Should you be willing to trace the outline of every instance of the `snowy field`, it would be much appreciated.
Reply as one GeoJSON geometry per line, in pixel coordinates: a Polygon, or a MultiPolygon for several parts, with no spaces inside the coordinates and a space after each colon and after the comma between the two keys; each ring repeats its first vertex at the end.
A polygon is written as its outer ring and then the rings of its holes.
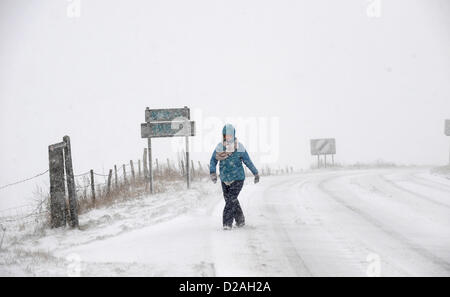
{"type": "Polygon", "coordinates": [[[63,229],[57,230],[8,226],[0,253],[0,276],[63,276],[70,275],[93,276],[377,276],[450,276],[450,179],[443,175],[431,173],[429,168],[398,168],[393,169],[327,170],[284,176],[262,177],[259,184],[254,185],[249,177],[239,198],[246,218],[247,226],[229,231],[222,230],[221,219],[224,203],[219,185],[206,181],[202,183],[196,182],[190,190],[174,191],[119,203],[107,208],[97,209],[80,216],[80,230],[63,229]]]}

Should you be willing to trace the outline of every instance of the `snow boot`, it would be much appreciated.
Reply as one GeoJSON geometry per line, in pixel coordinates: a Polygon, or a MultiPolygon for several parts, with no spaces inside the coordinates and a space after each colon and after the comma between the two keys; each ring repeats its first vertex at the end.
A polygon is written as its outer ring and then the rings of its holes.
{"type": "Polygon", "coordinates": [[[245,226],[245,222],[241,222],[243,223],[236,224],[236,227],[241,228],[245,226]]]}

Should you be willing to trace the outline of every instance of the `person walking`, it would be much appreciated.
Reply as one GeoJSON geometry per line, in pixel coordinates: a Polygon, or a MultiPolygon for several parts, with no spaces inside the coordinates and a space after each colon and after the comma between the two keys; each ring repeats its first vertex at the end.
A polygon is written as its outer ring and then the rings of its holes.
{"type": "Polygon", "coordinates": [[[260,178],[258,171],[251,160],[248,153],[242,143],[237,141],[235,128],[230,124],[226,124],[222,130],[223,141],[217,145],[211,157],[210,164],[210,178],[215,184],[217,181],[216,169],[218,161],[219,167],[221,184],[225,201],[225,206],[223,212],[223,226],[224,230],[232,230],[233,221],[236,221],[236,226],[241,227],[245,225],[245,218],[242,209],[238,200],[238,196],[243,186],[245,178],[245,174],[242,162],[247,166],[254,176],[254,184],[258,183],[260,178]]]}

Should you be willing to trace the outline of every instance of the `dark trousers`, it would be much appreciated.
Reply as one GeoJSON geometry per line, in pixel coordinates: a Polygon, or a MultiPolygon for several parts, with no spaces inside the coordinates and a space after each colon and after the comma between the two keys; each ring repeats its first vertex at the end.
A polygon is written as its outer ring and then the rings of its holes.
{"type": "Polygon", "coordinates": [[[222,184],[223,193],[225,201],[225,207],[223,213],[223,226],[232,226],[234,219],[237,225],[243,225],[245,222],[245,218],[239,202],[238,200],[238,196],[244,184],[244,180],[238,180],[227,186],[224,182],[220,183],[222,184]]]}

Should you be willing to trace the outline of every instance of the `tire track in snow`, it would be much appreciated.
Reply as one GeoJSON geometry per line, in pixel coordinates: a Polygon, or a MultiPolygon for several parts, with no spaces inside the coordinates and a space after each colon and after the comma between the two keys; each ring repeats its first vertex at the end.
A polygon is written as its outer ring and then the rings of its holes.
{"type": "Polygon", "coordinates": [[[264,200],[263,206],[266,210],[266,213],[273,217],[269,219],[271,227],[275,234],[283,244],[277,246],[282,249],[283,253],[287,258],[290,266],[297,276],[312,276],[311,270],[309,269],[300,253],[298,251],[295,244],[294,244],[285,228],[280,224],[281,220],[280,214],[274,205],[268,202],[267,196],[269,191],[273,190],[274,188],[285,187],[290,187],[295,184],[300,183],[297,176],[294,182],[290,179],[276,185],[273,185],[265,189],[263,194],[264,200]],[[273,222],[279,222],[277,224],[273,222]]]}
{"type": "Polygon", "coordinates": [[[399,185],[393,181],[388,179],[384,176],[380,175],[380,179],[386,183],[399,190],[403,192],[405,192],[417,198],[419,198],[428,202],[436,205],[442,207],[446,207],[444,208],[450,209],[450,205],[437,201],[428,197],[428,196],[417,193],[399,185]]]}
{"type": "Polygon", "coordinates": [[[437,266],[443,269],[447,272],[450,272],[450,263],[443,259],[435,255],[426,249],[414,243],[400,233],[397,232],[387,227],[374,217],[359,208],[356,207],[349,204],[343,199],[339,196],[326,188],[326,184],[342,176],[331,176],[319,182],[318,186],[322,192],[326,194],[335,201],[359,217],[368,222],[386,234],[390,237],[405,245],[408,249],[413,251],[430,261],[437,266]]]}
{"type": "Polygon", "coordinates": [[[442,191],[446,192],[450,192],[450,184],[447,184],[433,180],[420,176],[418,175],[420,174],[411,174],[410,177],[416,181],[416,182],[427,186],[435,189],[439,189],[442,191]]]}
{"type": "MultiPolygon", "coordinates": [[[[308,263],[315,263],[315,266],[310,266],[315,269],[317,275],[344,276],[366,276],[368,267],[367,256],[374,252],[373,245],[368,245],[364,239],[359,236],[355,236],[354,230],[347,225],[347,221],[336,215],[335,206],[342,207],[334,201],[333,205],[329,203],[329,197],[318,188],[318,182],[327,176],[322,175],[315,178],[310,178],[299,184],[299,188],[296,191],[296,198],[301,199],[300,203],[304,206],[306,225],[312,224],[318,226],[315,237],[308,236],[307,238],[315,238],[321,242],[314,251],[308,258],[308,263]]],[[[407,271],[391,263],[387,263],[388,271],[391,275],[406,276],[410,274],[407,271]]],[[[334,172],[333,177],[339,177],[368,176],[366,171],[357,173],[351,171],[338,175],[334,172]]]]}
{"type": "MultiPolygon", "coordinates": [[[[298,176],[280,180],[280,176],[273,179],[268,179],[269,184],[265,184],[264,181],[248,192],[243,192],[243,196],[239,199],[243,208],[247,223],[244,228],[224,232],[228,240],[240,240],[232,245],[240,247],[241,251],[237,257],[246,256],[242,259],[236,258],[232,262],[220,260],[219,266],[219,275],[223,275],[224,271],[228,271],[227,275],[234,271],[233,275],[270,276],[289,276],[298,275],[307,276],[312,274],[305,269],[301,269],[303,259],[299,260],[297,251],[287,235],[286,231],[277,227],[274,223],[280,221],[272,216],[272,211],[268,211],[265,196],[268,189],[294,183],[298,183],[298,176]],[[241,263],[237,266],[232,263],[237,261],[241,263]]],[[[222,237],[219,232],[215,237],[222,237]]]]}

